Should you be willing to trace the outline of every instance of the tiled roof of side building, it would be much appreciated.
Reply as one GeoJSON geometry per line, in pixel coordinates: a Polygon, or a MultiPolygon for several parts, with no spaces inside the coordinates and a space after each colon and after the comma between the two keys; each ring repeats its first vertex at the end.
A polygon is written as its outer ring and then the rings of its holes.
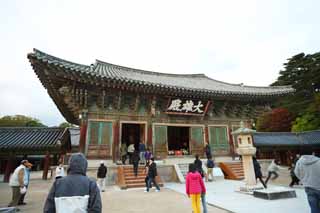
{"type": "Polygon", "coordinates": [[[257,132],[253,134],[253,138],[255,146],[304,146],[302,145],[320,146],[320,130],[316,130],[312,131],[309,131],[297,133],[289,132],[257,132]]]}
{"type": "Polygon", "coordinates": [[[67,129],[63,128],[55,128],[33,127],[2,127],[0,130],[0,150],[3,151],[34,150],[34,151],[39,150],[46,150],[57,147],[59,144],[59,140],[61,144],[65,138],[63,137],[68,137],[68,134],[66,133],[67,129]]]}
{"type": "Polygon", "coordinates": [[[29,58],[34,58],[42,62],[64,68],[67,70],[80,72],[80,73],[107,79],[111,79],[120,80],[124,82],[131,82],[138,83],[142,85],[147,85],[175,89],[175,88],[221,94],[227,93],[243,95],[271,95],[282,95],[291,93],[295,90],[289,86],[264,87],[246,86],[239,84],[232,84],[212,79],[202,74],[170,74],[147,71],[136,69],[126,67],[112,64],[97,60],[95,63],[90,66],[75,63],[49,55],[45,53],[35,49],[34,52],[28,55],[29,58]]]}

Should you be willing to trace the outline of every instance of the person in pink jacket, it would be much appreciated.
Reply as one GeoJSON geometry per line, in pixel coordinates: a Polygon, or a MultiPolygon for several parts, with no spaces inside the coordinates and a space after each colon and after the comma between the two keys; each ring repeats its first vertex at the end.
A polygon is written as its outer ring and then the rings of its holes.
{"type": "Polygon", "coordinates": [[[196,213],[200,213],[201,211],[201,205],[200,200],[201,194],[205,194],[206,193],[206,189],[200,173],[196,171],[196,168],[194,164],[189,164],[189,171],[186,177],[186,193],[191,199],[193,212],[196,213]]]}

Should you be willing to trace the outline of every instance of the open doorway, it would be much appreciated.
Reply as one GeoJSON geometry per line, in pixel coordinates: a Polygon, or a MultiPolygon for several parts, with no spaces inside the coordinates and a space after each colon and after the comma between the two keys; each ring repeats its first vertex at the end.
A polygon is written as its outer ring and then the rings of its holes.
{"type": "Polygon", "coordinates": [[[121,137],[121,143],[124,143],[128,146],[133,143],[135,147],[135,150],[139,150],[139,144],[141,140],[144,144],[145,142],[145,126],[144,124],[128,123],[124,123],[122,124],[121,137]]]}
{"type": "Polygon", "coordinates": [[[190,153],[189,140],[190,131],[190,127],[184,127],[172,126],[168,126],[168,134],[167,132],[168,138],[168,148],[169,152],[170,152],[174,151],[176,154],[176,151],[182,151],[185,155],[186,153],[190,153]]]}

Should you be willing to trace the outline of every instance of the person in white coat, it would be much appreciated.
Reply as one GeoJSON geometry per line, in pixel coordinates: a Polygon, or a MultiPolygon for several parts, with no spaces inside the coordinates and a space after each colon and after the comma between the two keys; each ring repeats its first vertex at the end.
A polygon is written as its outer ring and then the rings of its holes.
{"type": "Polygon", "coordinates": [[[58,179],[64,177],[65,175],[63,164],[60,163],[56,168],[56,179],[58,179]]]}
{"type": "Polygon", "coordinates": [[[19,202],[21,195],[26,192],[26,186],[25,188],[24,183],[25,169],[26,169],[28,164],[29,164],[28,160],[22,160],[20,165],[15,169],[11,177],[9,182],[9,186],[11,186],[13,195],[12,194],[12,199],[8,206],[8,207],[17,206],[19,202]]]}

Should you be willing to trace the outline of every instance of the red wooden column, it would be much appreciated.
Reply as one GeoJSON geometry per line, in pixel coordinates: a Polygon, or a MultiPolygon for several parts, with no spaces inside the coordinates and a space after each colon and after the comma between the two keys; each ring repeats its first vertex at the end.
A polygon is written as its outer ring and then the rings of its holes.
{"type": "Polygon", "coordinates": [[[147,136],[148,140],[147,138],[147,148],[150,148],[150,150],[153,154],[155,150],[153,150],[152,137],[153,136],[152,133],[153,135],[152,130],[152,124],[150,124],[149,126],[148,124],[148,129],[147,136]]]}
{"type": "Polygon", "coordinates": [[[5,170],[4,177],[3,181],[5,182],[9,182],[11,172],[15,170],[14,169],[15,156],[11,156],[7,159],[9,160],[7,161],[5,170]]]}
{"type": "Polygon", "coordinates": [[[120,133],[119,134],[120,130],[120,126],[118,121],[116,121],[113,125],[113,133],[114,135],[113,140],[114,138],[113,142],[112,151],[112,156],[113,162],[116,162],[118,158],[119,160],[120,158],[119,151],[120,153],[119,147],[119,143],[120,137],[119,139],[120,133]]]}
{"type": "Polygon", "coordinates": [[[43,180],[47,180],[48,172],[50,165],[50,154],[51,153],[47,152],[45,157],[44,160],[44,165],[42,178],[43,180]]]}
{"type": "Polygon", "coordinates": [[[229,131],[228,132],[229,140],[230,152],[233,160],[235,157],[235,145],[233,139],[233,135],[230,133],[232,132],[231,128],[228,128],[229,131]]]}
{"type": "MultiPolygon", "coordinates": [[[[209,140],[209,129],[207,125],[206,124],[204,131],[205,143],[210,145],[209,140]]],[[[202,155],[205,155],[205,153],[203,150],[202,155]]],[[[211,148],[212,150],[212,147],[211,148]]]]}
{"type": "Polygon", "coordinates": [[[80,135],[79,148],[79,152],[84,153],[85,153],[86,142],[87,126],[87,122],[83,121],[81,122],[80,131],[80,135]]]}

